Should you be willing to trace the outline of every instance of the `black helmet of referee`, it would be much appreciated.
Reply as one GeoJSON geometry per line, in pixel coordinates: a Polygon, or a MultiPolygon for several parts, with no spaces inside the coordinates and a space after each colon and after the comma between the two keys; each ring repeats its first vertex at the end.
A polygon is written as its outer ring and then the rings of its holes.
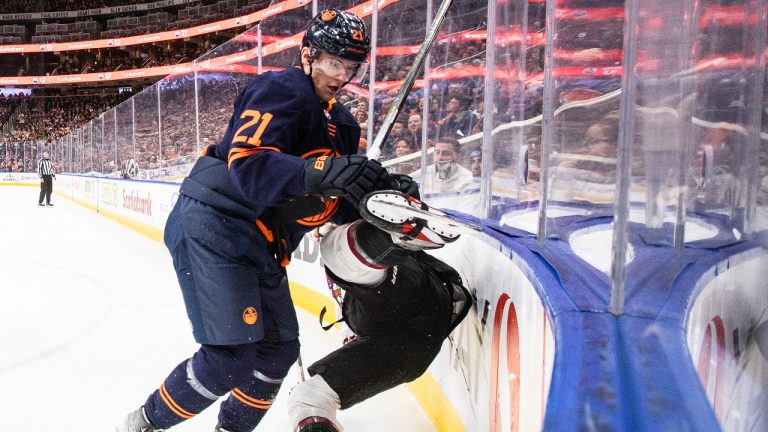
{"type": "Polygon", "coordinates": [[[360,63],[366,62],[370,46],[370,41],[364,21],[354,14],[331,8],[321,12],[310,21],[301,46],[309,46],[313,51],[309,54],[315,59],[319,54],[315,50],[322,51],[341,58],[360,63]]]}

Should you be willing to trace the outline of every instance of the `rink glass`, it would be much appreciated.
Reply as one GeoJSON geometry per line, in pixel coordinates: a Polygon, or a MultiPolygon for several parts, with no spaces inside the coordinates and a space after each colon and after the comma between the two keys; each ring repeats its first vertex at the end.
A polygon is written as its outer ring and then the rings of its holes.
{"type": "MultiPolygon", "coordinates": [[[[766,228],[768,156],[763,128],[764,58],[757,54],[765,51],[765,1],[753,0],[681,2],[607,0],[600,2],[562,0],[517,2],[456,0],[452,6],[403,109],[387,146],[394,148],[396,135],[410,137],[400,153],[384,152],[382,160],[391,172],[416,174],[425,200],[435,206],[482,219],[503,231],[531,233],[545,243],[549,239],[567,239],[573,218],[614,218],[610,247],[619,253],[609,273],[613,284],[621,284],[623,268],[630,259],[626,231],[636,223],[658,246],[677,247],[712,236],[712,229],[750,235],[766,228]],[[472,154],[481,156],[479,175],[450,190],[437,190],[424,180],[429,173],[419,169],[433,163],[432,147],[441,134],[454,134],[460,142],[458,165],[470,170],[472,154]],[[455,108],[454,97],[462,98],[472,121],[460,134],[443,126],[455,108]],[[421,124],[408,132],[408,121],[413,115],[421,124]]],[[[383,119],[413,61],[439,2],[405,0],[382,3],[316,1],[272,17],[196,59],[191,69],[165,78],[61,139],[52,153],[64,171],[121,177],[126,161],[136,161],[139,179],[179,181],[203,148],[223,137],[234,99],[256,73],[299,65],[298,51],[304,24],[320,10],[330,6],[359,11],[368,26],[373,45],[366,82],[347,85],[337,97],[363,125],[360,154],[374,141],[383,119]],[[234,55],[241,56],[237,61],[222,60],[234,55]]],[[[21,156],[25,167],[35,162],[41,142],[5,150],[21,156]]]]}

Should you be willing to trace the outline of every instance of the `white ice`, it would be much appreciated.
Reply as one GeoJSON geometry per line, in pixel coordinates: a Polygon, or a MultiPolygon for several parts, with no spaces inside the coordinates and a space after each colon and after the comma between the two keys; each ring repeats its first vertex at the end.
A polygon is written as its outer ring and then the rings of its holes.
{"type": "MultiPolygon", "coordinates": [[[[191,334],[169,255],[163,245],[58,195],[54,195],[54,207],[37,207],[37,188],[2,186],[0,190],[0,381],[0,431],[20,430],[39,432],[111,432],[122,417],[142,404],[148,395],[158,387],[173,368],[197,349],[191,334]]],[[[415,399],[403,385],[342,412],[339,417],[347,432],[434,431],[433,427],[415,399]]],[[[303,360],[306,367],[338,344],[338,333],[321,331],[314,315],[299,309],[303,360]]],[[[285,403],[289,390],[299,379],[298,368],[293,367],[276,401],[257,431],[290,431],[285,403]]],[[[218,408],[214,405],[196,417],[170,429],[175,432],[213,432],[218,408]]]]}

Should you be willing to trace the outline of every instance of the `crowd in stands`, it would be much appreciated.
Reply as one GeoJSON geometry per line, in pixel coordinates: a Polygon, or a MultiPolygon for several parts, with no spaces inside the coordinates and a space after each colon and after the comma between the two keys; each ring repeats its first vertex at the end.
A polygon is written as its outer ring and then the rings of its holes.
{"type": "Polygon", "coordinates": [[[41,12],[52,11],[72,11],[108,7],[148,3],[147,0],[4,0],[0,5],[0,14],[41,12]]]}
{"type": "Polygon", "coordinates": [[[38,149],[39,145],[37,143],[12,141],[4,138],[0,138],[0,173],[7,172],[35,172],[36,168],[36,163],[38,156],[38,149]]]}
{"type": "MultiPolygon", "coordinates": [[[[543,79],[544,50],[540,43],[530,43],[523,52],[515,43],[495,41],[497,76],[493,95],[486,94],[485,70],[487,43],[484,38],[451,37],[477,29],[487,11],[467,9],[468,1],[460,1],[430,54],[430,66],[436,75],[447,74],[452,77],[430,80],[428,101],[420,84],[413,89],[381,150],[383,160],[391,161],[391,169],[406,173],[433,172],[433,192],[476,186],[481,170],[480,134],[488,123],[495,128],[542,115],[543,79]],[[432,152],[423,168],[420,153],[424,147],[432,152]],[[426,125],[426,142],[422,137],[422,125],[426,125]],[[525,73],[517,73],[521,64],[525,73]]],[[[594,104],[589,102],[610,94],[621,85],[617,74],[598,75],[590,72],[594,67],[621,67],[621,62],[602,55],[622,48],[621,20],[600,21],[591,27],[583,22],[575,24],[566,19],[556,22],[560,29],[579,28],[579,32],[558,42],[554,67],[578,71],[555,75],[555,98],[558,107],[570,108],[559,112],[552,126],[557,155],[551,158],[550,169],[559,170],[564,191],[578,180],[601,185],[614,185],[618,136],[618,97],[594,104]],[[592,53],[582,57],[572,53],[592,53]]],[[[196,91],[193,79],[180,77],[161,86],[160,114],[155,93],[137,95],[135,140],[116,137],[114,129],[99,135],[116,147],[116,158],[103,159],[93,170],[107,173],[118,169],[126,159],[133,159],[142,170],[162,169],[191,162],[201,147],[215,143],[223,134],[232,110],[232,103],[247,81],[247,74],[199,74],[196,91]],[[199,122],[199,128],[189,126],[193,118],[199,122]],[[190,102],[197,97],[198,112],[190,102]]],[[[382,122],[414,60],[414,54],[404,55],[379,55],[376,60],[376,82],[392,85],[377,93],[373,103],[374,118],[369,118],[369,98],[351,87],[338,100],[349,108],[363,129],[360,152],[366,150],[368,125],[372,125],[374,138],[379,132],[382,122]]],[[[541,123],[535,121],[519,127],[501,128],[495,136],[492,169],[497,181],[519,182],[520,160],[526,160],[524,183],[538,181],[541,152],[541,123]]],[[[745,93],[727,83],[721,85],[712,87],[707,79],[696,83],[700,104],[710,111],[700,110],[695,114],[710,121],[730,121],[743,117],[736,99],[745,93]]],[[[181,62],[201,56],[202,51],[169,51],[160,51],[137,66],[135,57],[104,56],[97,65],[63,63],[56,72],[113,70],[181,62]]],[[[71,117],[55,124],[34,114],[35,107],[30,108],[30,121],[16,130],[25,138],[52,139],[99,112],[81,107],[64,114],[61,105],[51,104],[49,113],[71,117]]],[[[418,46],[423,38],[423,26],[408,26],[409,17],[383,16],[382,27],[401,29],[379,40],[379,47],[418,46]]],[[[724,44],[737,34],[721,29],[703,29],[696,46],[697,59],[724,52],[724,44]]],[[[288,36],[306,17],[301,13],[283,15],[262,28],[263,35],[288,36]]],[[[543,3],[531,3],[528,34],[543,31],[543,3]]],[[[217,48],[217,56],[254,49],[256,44],[239,39],[217,48]]],[[[295,63],[295,51],[264,59],[264,65],[286,66],[295,63]]],[[[703,141],[722,147],[735,138],[701,131],[703,141]]],[[[643,153],[639,147],[637,161],[633,161],[633,172],[643,176],[643,153]]],[[[567,7],[593,7],[594,2],[562,2],[567,7]]],[[[666,104],[678,109],[682,101],[666,104]]],[[[568,199],[572,197],[555,193],[555,197],[568,199]]],[[[714,152],[724,158],[724,151],[714,152]]]]}
{"type": "Polygon", "coordinates": [[[4,125],[9,118],[25,97],[21,95],[13,95],[5,96],[4,94],[0,94],[0,126],[4,125]]]}
{"type": "MultiPolygon", "coordinates": [[[[182,8],[165,9],[161,8],[138,12],[127,12],[117,15],[93,15],[82,19],[66,18],[58,18],[26,23],[22,22],[14,22],[15,26],[2,28],[2,35],[7,35],[0,39],[0,44],[65,42],[117,38],[184,29],[249,14],[269,6],[270,0],[200,0],[186,5],[182,8]]],[[[99,0],[85,1],[65,1],[41,2],[41,6],[33,7],[37,2],[31,2],[11,0],[0,5],[0,14],[38,11],[43,11],[42,7],[50,8],[52,3],[65,3],[65,7],[75,5],[73,10],[87,9],[89,5],[93,7],[101,7],[99,0]]],[[[130,2],[126,0],[125,4],[150,3],[146,1],[130,2]]],[[[58,8],[53,10],[71,10],[58,8]]]]}
{"type": "Polygon", "coordinates": [[[10,133],[4,139],[16,141],[29,141],[33,140],[46,141],[53,141],[69,133],[72,128],[77,127],[98,116],[103,112],[127,97],[129,93],[121,94],[89,94],[69,96],[36,96],[26,97],[21,106],[16,112],[13,119],[15,123],[10,133]]]}
{"type": "Polygon", "coordinates": [[[83,73],[106,72],[172,65],[190,62],[202,56],[206,51],[205,46],[179,45],[175,45],[165,48],[152,47],[151,53],[137,49],[132,57],[127,51],[108,50],[96,50],[95,53],[62,55],[60,63],[51,71],[52,75],[78,74],[83,73]]]}

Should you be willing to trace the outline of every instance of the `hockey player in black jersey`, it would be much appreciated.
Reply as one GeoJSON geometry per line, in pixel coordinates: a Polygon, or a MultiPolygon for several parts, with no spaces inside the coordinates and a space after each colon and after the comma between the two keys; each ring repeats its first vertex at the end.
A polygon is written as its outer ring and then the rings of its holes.
{"type": "Polygon", "coordinates": [[[386,208],[377,207],[372,196],[435,213],[439,213],[414,198],[395,192],[384,191],[367,195],[360,205],[362,220],[332,228],[320,227],[320,248],[327,273],[334,282],[345,291],[341,307],[343,320],[356,335],[355,339],[308,367],[311,378],[293,387],[287,404],[294,432],[340,432],[342,427],[336,418],[337,410],[346,408],[396,386],[414,380],[423,374],[439,352],[443,342],[469,311],[472,300],[470,293],[463,287],[460,277],[454,269],[422,250],[438,248],[457,239],[459,234],[455,226],[413,218],[394,215],[386,208]]]}
{"type": "Polygon", "coordinates": [[[333,99],[338,91],[363,70],[370,46],[364,23],[358,16],[330,8],[311,19],[300,51],[301,66],[256,76],[237,98],[226,133],[220,142],[205,149],[181,187],[180,196],[168,219],[163,239],[170,252],[199,350],[176,367],[140,408],[129,414],[117,429],[121,432],[150,432],[164,430],[196,415],[227,394],[220,407],[216,431],[245,432],[254,430],[271,406],[283,380],[299,353],[298,324],[288,288],[285,266],[303,234],[331,220],[341,224],[360,218],[356,206],[366,192],[399,187],[399,181],[388,174],[378,162],[356,155],[361,130],[348,110],[333,99]]]}

